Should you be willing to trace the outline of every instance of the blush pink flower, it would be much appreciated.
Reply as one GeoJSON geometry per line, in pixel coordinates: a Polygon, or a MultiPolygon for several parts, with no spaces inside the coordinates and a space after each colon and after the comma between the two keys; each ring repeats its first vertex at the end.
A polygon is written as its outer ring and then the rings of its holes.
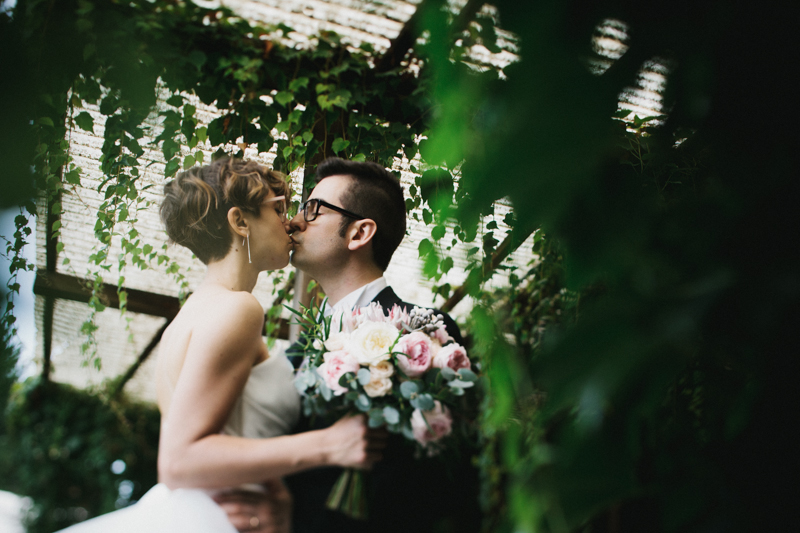
{"type": "Polygon", "coordinates": [[[387,321],[391,323],[399,330],[403,328],[403,324],[408,324],[409,320],[410,321],[408,312],[407,312],[406,308],[401,308],[399,305],[395,304],[389,312],[387,319],[387,321]]]}
{"type": "Polygon", "coordinates": [[[317,371],[327,385],[336,396],[340,395],[346,392],[347,388],[340,385],[339,380],[341,376],[348,372],[358,372],[359,366],[357,360],[344,350],[326,352],[323,356],[324,361],[317,369],[317,371]]]}
{"type": "Polygon", "coordinates": [[[446,327],[443,325],[431,333],[432,338],[439,341],[440,345],[444,345],[451,340],[453,340],[451,336],[447,332],[446,327]]]}
{"type": "Polygon", "coordinates": [[[396,346],[395,351],[405,354],[397,356],[397,366],[410,378],[414,378],[420,376],[430,368],[433,357],[432,342],[430,338],[424,333],[417,331],[401,337],[396,346]]]}
{"type": "Polygon", "coordinates": [[[432,366],[438,368],[443,368],[448,367],[457,372],[461,368],[471,369],[471,363],[464,348],[458,344],[453,343],[441,348],[435,355],[432,362],[432,366]]]}
{"type": "Polygon", "coordinates": [[[380,304],[373,302],[366,306],[356,309],[353,313],[356,323],[356,327],[367,322],[376,322],[381,323],[388,322],[387,317],[386,317],[380,304]]]}
{"type": "Polygon", "coordinates": [[[430,443],[435,442],[450,434],[452,430],[452,418],[447,407],[436,400],[433,409],[428,411],[422,411],[416,408],[412,414],[411,421],[412,430],[415,440],[424,446],[430,443]]]}

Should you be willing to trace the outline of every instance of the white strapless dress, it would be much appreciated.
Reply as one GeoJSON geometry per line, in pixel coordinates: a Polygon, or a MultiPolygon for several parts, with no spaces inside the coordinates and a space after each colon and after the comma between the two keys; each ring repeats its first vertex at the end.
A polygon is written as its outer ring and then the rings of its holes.
{"type": "MultiPolygon", "coordinates": [[[[238,533],[229,522],[227,516],[211,497],[214,492],[200,489],[170,489],[160,483],[149,490],[136,504],[74,525],[61,531],[65,533],[238,533]]],[[[253,367],[242,393],[235,403],[222,433],[250,438],[268,438],[288,433],[298,420],[300,409],[300,400],[293,383],[293,367],[285,356],[274,356],[253,367]]],[[[240,487],[252,490],[262,490],[258,484],[240,487]]]]}

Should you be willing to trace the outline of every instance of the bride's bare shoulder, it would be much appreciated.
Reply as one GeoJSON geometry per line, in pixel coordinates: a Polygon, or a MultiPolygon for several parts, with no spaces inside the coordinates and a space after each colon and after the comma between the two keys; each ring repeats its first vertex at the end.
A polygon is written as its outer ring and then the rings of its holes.
{"type": "Polygon", "coordinates": [[[227,328],[232,325],[253,325],[260,328],[263,321],[264,311],[257,299],[249,292],[212,288],[199,290],[192,294],[182,308],[178,318],[191,325],[192,330],[212,330],[220,328],[227,328]]]}

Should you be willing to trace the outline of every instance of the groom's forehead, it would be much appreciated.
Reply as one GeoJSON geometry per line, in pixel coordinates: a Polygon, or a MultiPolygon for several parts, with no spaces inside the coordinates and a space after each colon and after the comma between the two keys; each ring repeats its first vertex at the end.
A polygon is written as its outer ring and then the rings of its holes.
{"type": "Polygon", "coordinates": [[[309,198],[319,198],[330,202],[337,201],[341,195],[349,186],[352,179],[348,176],[342,175],[331,175],[320,180],[314,188],[309,198]]]}

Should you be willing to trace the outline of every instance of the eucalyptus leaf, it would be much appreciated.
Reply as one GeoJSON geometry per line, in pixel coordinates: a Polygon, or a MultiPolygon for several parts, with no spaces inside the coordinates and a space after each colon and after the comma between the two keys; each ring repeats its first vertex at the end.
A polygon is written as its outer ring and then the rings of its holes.
{"type": "Polygon", "coordinates": [[[414,407],[424,411],[428,411],[434,408],[435,405],[433,397],[429,394],[425,393],[427,394],[422,394],[411,400],[411,403],[414,407]]]}
{"type": "Polygon", "coordinates": [[[465,368],[460,368],[457,373],[460,379],[464,381],[470,382],[474,382],[478,379],[476,374],[469,369],[465,368]]]}
{"type": "Polygon", "coordinates": [[[395,424],[399,423],[400,417],[399,411],[395,407],[387,406],[383,408],[382,415],[388,424],[395,424]]]}
{"type": "Polygon", "coordinates": [[[445,367],[441,369],[441,374],[446,380],[450,381],[454,379],[456,379],[457,375],[455,371],[451,368],[446,366],[445,367]]]}
{"type": "Polygon", "coordinates": [[[319,390],[326,402],[330,401],[333,395],[331,389],[325,384],[323,382],[320,386],[319,390]]]}
{"type": "Polygon", "coordinates": [[[413,394],[417,393],[418,387],[416,383],[409,381],[407,381],[400,384],[400,391],[403,397],[407,399],[411,398],[413,394]]]}
{"type": "Polygon", "coordinates": [[[363,412],[365,412],[369,410],[371,406],[371,401],[369,397],[363,394],[360,394],[357,399],[355,403],[357,408],[363,412]]]}
{"type": "Polygon", "coordinates": [[[365,368],[360,368],[357,373],[357,377],[358,383],[362,385],[362,386],[366,386],[371,380],[371,374],[369,369],[365,368]]]}

